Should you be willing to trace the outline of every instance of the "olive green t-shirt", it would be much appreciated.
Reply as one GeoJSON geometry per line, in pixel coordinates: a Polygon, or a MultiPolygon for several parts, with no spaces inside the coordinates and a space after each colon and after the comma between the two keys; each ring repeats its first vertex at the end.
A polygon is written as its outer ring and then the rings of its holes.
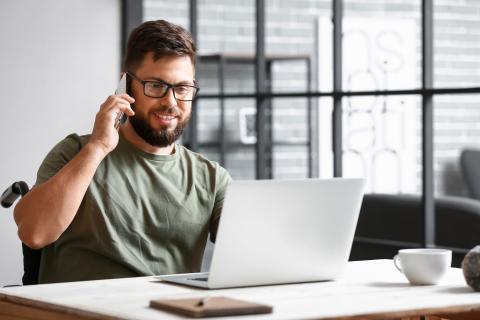
{"type": "MultiPolygon", "coordinates": [[[[227,185],[231,179],[227,171],[215,162],[210,161],[180,145],[175,145],[175,152],[171,155],[156,155],[142,152],[120,136],[119,144],[100,164],[72,222],[56,242],[43,248],[39,277],[39,283],[61,282],[152,275],[195,272],[200,270],[203,253],[209,231],[215,235],[227,185]]],[[[72,134],[56,145],[45,158],[38,172],[36,185],[43,183],[53,176],[78,153],[90,137],[72,134]]]]}

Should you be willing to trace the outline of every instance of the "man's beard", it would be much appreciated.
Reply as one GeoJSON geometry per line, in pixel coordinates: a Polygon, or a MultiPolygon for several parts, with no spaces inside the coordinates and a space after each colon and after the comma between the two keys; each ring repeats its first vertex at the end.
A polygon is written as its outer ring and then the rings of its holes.
{"type": "MultiPolygon", "coordinates": [[[[148,123],[148,119],[140,116],[135,115],[129,118],[131,124],[134,129],[139,136],[148,143],[153,146],[160,147],[165,147],[169,146],[175,142],[182,134],[189,120],[189,117],[182,121],[178,121],[177,126],[173,130],[167,129],[155,129],[148,123]]],[[[175,114],[169,111],[166,111],[170,114],[175,114]]]]}

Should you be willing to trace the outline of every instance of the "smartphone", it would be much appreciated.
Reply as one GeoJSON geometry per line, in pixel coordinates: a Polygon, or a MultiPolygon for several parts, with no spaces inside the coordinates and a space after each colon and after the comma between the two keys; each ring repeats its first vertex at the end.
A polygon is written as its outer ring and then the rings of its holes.
{"type": "MultiPolygon", "coordinates": [[[[127,93],[127,75],[128,74],[124,73],[121,78],[117,87],[115,94],[120,94],[127,93]]],[[[127,115],[122,112],[121,112],[116,116],[114,127],[117,129],[126,122],[127,118],[127,115]]]]}

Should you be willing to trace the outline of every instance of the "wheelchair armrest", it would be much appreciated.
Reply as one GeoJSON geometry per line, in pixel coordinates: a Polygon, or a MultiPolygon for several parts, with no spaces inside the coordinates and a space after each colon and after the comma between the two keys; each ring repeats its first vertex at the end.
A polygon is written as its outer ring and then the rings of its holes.
{"type": "Polygon", "coordinates": [[[20,196],[24,196],[29,190],[29,188],[27,184],[23,181],[18,181],[14,183],[8,188],[3,192],[0,198],[0,202],[1,206],[5,208],[9,208],[17,199],[20,196]]]}

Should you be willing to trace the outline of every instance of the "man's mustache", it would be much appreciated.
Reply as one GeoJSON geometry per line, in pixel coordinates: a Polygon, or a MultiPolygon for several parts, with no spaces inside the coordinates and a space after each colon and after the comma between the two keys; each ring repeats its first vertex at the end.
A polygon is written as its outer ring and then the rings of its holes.
{"type": "Polygon", "coordinates": [[[163,107],[165,108],[161,108],[153,110],[152,112],[156,112],[164,114],[170,116],[180,116],[181,112],[179,108],[175,107],[163,107]]]}

